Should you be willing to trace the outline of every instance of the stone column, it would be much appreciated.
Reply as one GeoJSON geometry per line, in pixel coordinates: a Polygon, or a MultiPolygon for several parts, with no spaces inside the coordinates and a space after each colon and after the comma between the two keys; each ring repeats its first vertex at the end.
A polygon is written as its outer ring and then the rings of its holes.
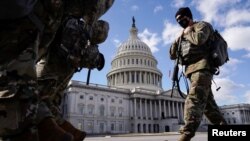
{"type": "Polygon", "coordinates": [[[141,98],[139,99],[140,103],[140,117],[142,120],[142,99],[141,98]]]}
{"type": "Polygon", "coordinates": [[[181,122],[184,121],[183,117],[184,117],[183,104],[181,101],[181,107],[180,105],[181,113],[181,122]]]}
{"type": "Polygon", "coordinates": [[[134,113],[133,106],[133,101],[131,100],[129,100],[129,118],[130,120],[132,116],[133,118],[133,111],[134,113]]]}
{"type": "Polygon", "coordinates": [[[137,107],[136,102],[136,98],[134,98],[134,119],[137,119],[137,115],[136,110],[137,107]]]}
{"type": "Polygon", "coordinates": [[[163,106],[164,110],[164,117],[166,118],[167,117],[166,106],[166,100],[163,101],[164,107],[163,106]]]}
{"type": "Polygon", "coordinates": [[[149,73],[149,84],[151,84],[152,80],[152,75],[150,71],[149,73]]]}
{"type": "MultiPolygon", "coordinates": [[[[106,97],[107,101],[106,99],[107,109],[106,107],[107,111],[107,116],[109,117],[111,115],[110,110],[110,101],[108,99],[111,97],[107,96],[106,97]]],[[[86,98],[85,99],[85,103],[87,103],[86,98]]],[[[87,108],[87,105],[86,106],[87,108]]]]}
{"type": "Polygon", "coordinates": [[[153,117],[153,114],[152,109],[153,111],[152,106],[152,100],[150,100],[150,116],[152,121],[153,117]]]}
{"type": "Polygon", "coordinates": [[[124,84],[128,83],[126,82],[127,80],[127,76],[125,71],[124,74],[124,84]]]}
{"type": "Polygon", "coordinates": [[[170,104],[170,100],[168,100],[168,113],[169,117],[171,117],[171,113],[170,104]]]}
{"type": "Polygon", "coordinates": [[[113,74],[114,81],[114,85],[116,85],[116,74],[113,74]]]}
{"type": "Polygon", "coordinates": [[[175,114],[174,103],[176,102],[172,101],[172,105],[173,115],[175,118],[175,114]]]}
{"type": "Polygon", "coordinates": [[[129,72],[129,83],[132,83],[132,72],[129,72]]]}
{"type": "Polygon", "coordinates": [[[176,106],[177,114],[176,112],[178,121],[180,121],[180,118],[179,113],[180,113],[178,104],[180,103],[177,101],[176,102],[176,106]]]}
{"type": "Polygon", "coordinates": [[[134,82],[137,83],[137,73],[138,72],[134,71],[134,82]]]}
{"type": "Polygon", "coordinates": [[[139,71],[139,83],[142,83],[142,76],[141,78],[142,73],[143,72],[139,71]]]}
{"type": "Polygon", "coordinates": [[[147,99],[145,99],[145,116],[147,121],[148,119],[148,118],[147,115],[148,117],[147,112],[147,99]]]}
{"type": "Polygon", "coordinates": [[[156,100],[154,101],[155,107],[155,111],[154,109],[155,113],[154,117],[157,118],[157,104],[156,100]]]}
{"type": "Polygon", "coordinates": [[[159,121],[161,118],[161,112],[162,114],[161,105],[161,100],[159,98],[159,115],[158,113],[159,117],[159,121]]]}

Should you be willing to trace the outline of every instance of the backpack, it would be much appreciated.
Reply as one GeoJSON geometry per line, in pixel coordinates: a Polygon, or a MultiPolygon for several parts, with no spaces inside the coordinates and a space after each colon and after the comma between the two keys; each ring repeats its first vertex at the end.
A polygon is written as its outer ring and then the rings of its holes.
{"type": "Polygon", "coordinates": [[[34,7],[37,1],[38,0],[0,0],[0,19],[9,19],[9,20],[21,18],[30,14],[34,7]]]}
{"type": "Polygon", "coordinates": [[[214,30],[212,37],[210,46],[211,48],[210,54],[211,56],[212,63],[215,68],[218,68],[223,65],[228,61],[229,61],[228,48],[227,42],[224,39],[221,35],[217,30],[214,30]]]}

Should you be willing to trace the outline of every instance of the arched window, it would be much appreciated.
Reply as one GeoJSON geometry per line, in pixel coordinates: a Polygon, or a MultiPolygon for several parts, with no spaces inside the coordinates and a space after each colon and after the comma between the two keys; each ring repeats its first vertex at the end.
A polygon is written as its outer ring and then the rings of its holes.
{"type": "Polygon", "coordinates": [[[79,114],[82,114],[80,115],[84,114],[84,110],[85,108],[84,104],[79,104],[78,107],[79,114]]]}
{"type": "Polygon", "coordinates": [[[111,107],[110,108],[110,114],[113,118],[115,115],[115,107],[113,106],[111,107]]]}
{"type": "Polygon", "coordinates": [[[119,117],[122,117],[123,115],[123,108],[121,107],[119,107],[118,110],[119,117]]]}
{"type": "Polygon", "coordinates": [[[88,107],[88,113],[89,115],[93,115],[94,113],[94,105],[90,104],[86,107],[88,107]]]}
{"type": "Polygon", "coordinates": [[[104,105],[101,105],[99,109],[100,109],[100,116],[104,116],[105,110],[105,109],[104,105]]]}

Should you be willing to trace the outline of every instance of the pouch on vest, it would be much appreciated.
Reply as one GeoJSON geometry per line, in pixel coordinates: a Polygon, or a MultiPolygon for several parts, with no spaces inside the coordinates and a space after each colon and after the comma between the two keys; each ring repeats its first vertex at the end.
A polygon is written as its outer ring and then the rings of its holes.
{"type": "Polygon", "coordinates": [[[182,38],[181,45],[181,55],[180,64],[185,65],[186,65],[197,62],[198,61],[203,58],[204,58],[205,54],[207,50],[208,49],[204,46],[198,46],[194,45],[187,40],[183,39],[182,38]]]}

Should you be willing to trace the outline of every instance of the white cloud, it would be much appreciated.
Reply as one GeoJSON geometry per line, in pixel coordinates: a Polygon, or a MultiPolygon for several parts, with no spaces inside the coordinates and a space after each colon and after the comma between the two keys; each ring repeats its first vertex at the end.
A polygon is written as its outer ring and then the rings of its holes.
{"type": "Polygon", "coordinates": [[[226,77],[230,75],[237,70],[239,64],[243,62],[242,61],[238,59],[234,58],[229,58],[229,61],[224,65],[220,68],[220,73],[218,77],[222,78],[226,77]]]}
{"type": "Polygon", "coordinates": [[[200,1],[193,0],[193,4],[197,7],[196,8],[201,14],[203,18],[203,20],[210,22],[214,21],[217,22],[221,20],[221,17],[224,17],[220,14],[222,14],[224,15],[225,10],[229,9],[228,7],[232,5],[236,5],[235,4],[240,1],[238,0],[205,0],[198,0],[200,1]]]}
{"type": "Polygon", "coordinates": [[[248,90],[244,95],[245,101],[246,103],[250,103],[250,90],[248,90]]]}
{"type": "Polygon", "coordinates": [[[250,11],[248,7],[247,9],[247,4],[249,7],[250,3],[249,1],[235,0],[199,0],[200,1],[193,0],[193,3],[197,10],[201,13],[203,20],[210,22],[213,22],[213,25],[216,26],[218,25],[224,28],[225,28],[223,34],[223,35],[227,41],[229,46],[232,50],[238,50],[242,49],[250,51],[249,43],[250,35],[250,25],[249,27],[250,19],[250,11]]]}
{"type": "Polygon", "coordinates": [[[230,10],[229,10],[225,18],[225,21],[222,23],[224,23],[226,27],[232,26],[241,25],[245,23],[250,23],[250,10],[244,9],[232,9],[230,10]]]}
{"type": "Polygon", "coordinates": [[[249,53],[243,56],[243,57],[248,58],[250,58],[250,51],[249,53]]]}
{"type": "Polygon", "coordinates": [[[243,49],[249,51],[250,51],[249,38],[250,40],[250,26],[240,26],[236,27],[233,27],[227,28],[222,32],[222,36],[224,37],[227,42],[230,49],[234,50],[238,50],[243,49]]]}
{"type": "Polygon", "coordinates": [[[163,41],[165,45],[170,44],[179,36],[180,36],[182,31],[181,27],[176,24],[173,24],[167,21],[165,21],[164,24],[164,28],[162,34],[163,41]]]}
{"type": "Polygon", "coordinates": [[[113,42],[116,48],[117,46],[117,48],[121,45],[121,41],[118,39],[114,39],[113,42]]]}
{"type": "Polygon", "coordinates": [[[216,91],[216,87],[213,83],[212,88],[214,95],[216,102],[217,100],[218,105],[225,105],[234,104],[238,103],[239,100],[238,97],[233,94],[237,94],[237,91],[245,86],[242,84],[238,84],[229,79],[225,78],[215,78],[214,80],[218,87],[221,86],[221,89],[218,91],[216,91]]]}
{"type": "Polygon", "coordinates": [[[160,5],[156,6],[154,9],[154,13],[156,13],[163,10],[163,7],[160,5]]]}
{"type": "Polygon", "coordinates": [[[172,2],[172,6],[175,7],[179,8],[180,7],[184,5],[185,4],[185,0],[175,0],[172,2]]]}
{"type": "Polygon", "coordinates": [[[138,34],[139,38],[148,45],[151,50],[153,53],[159,51],[159,48],[158,50],[157,46],[160,42],[162,40],[158,37],[157,33],[151,33],[146,27],[143,32],[138,34]]]}
{"type": "Polygon", "coordinates": [[[140,8],[136,5],[132,5],[134,6],[131,6],[131,10],[134,11],[140,10],[138,9],[140,8]]]}

